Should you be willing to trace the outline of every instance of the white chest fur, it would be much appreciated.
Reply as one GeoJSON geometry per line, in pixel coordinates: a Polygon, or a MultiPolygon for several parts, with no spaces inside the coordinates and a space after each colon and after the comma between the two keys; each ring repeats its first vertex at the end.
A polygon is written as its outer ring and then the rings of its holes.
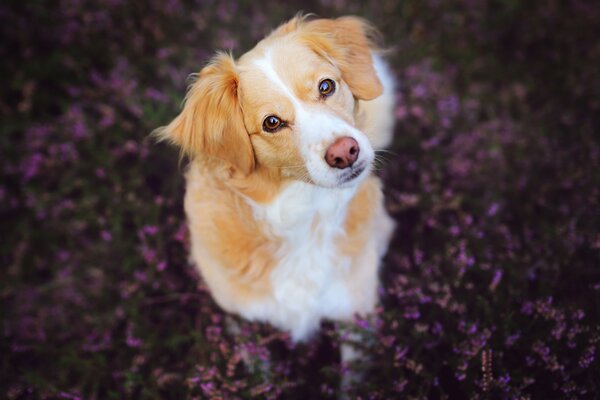
{"type": "Polygon", "coordinates": [[[318,327],[321,318],[350,318],[353,312],[352,300],[344,281],[344,276],[350,272],[351,260],[339,253],[335,242],[344,235],[343,227],[349,202],[356,192],[356,188],[332,189],[322,188],[297,181],[285,189],[274,202],[266,206],[253,204],[254,213],[257,219],[265,222],[269,235],[281,243],[277,251],[278,265],[272,272],[270,277],[273,290],[273,296],[249,307],[244,317],[268,321],[282,329],[290,331],[295,340],[303,339],[318,327]]]}

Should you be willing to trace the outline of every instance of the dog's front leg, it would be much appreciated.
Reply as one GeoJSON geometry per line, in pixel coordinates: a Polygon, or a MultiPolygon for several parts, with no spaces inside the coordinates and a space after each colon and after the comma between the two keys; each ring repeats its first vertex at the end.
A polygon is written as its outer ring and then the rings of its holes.
{"type": "Polygon", "coordinates": [[[369,349],[375,342],[375,330],[373,322],[373,315],[360,320],[365,322],[365,328],[360,328],[353,323],[340,323],[337,327],[340,339],[341,372],[340,387],[340,398],[348,398],[351,390],[362,382],[369,365],[370,358],[369,349]]]}

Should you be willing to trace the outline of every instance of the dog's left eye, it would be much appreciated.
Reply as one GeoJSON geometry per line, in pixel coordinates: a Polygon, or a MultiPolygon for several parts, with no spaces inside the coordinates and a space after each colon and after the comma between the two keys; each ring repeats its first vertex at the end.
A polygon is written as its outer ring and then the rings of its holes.
{"type": "Polygon", "coordinates": [[[335,83],[333,80],[329,79],[323,79],[319,84],[319,90],[320,94],[324,97],[328,97],[332,95],[335,91],[335,83]]]}

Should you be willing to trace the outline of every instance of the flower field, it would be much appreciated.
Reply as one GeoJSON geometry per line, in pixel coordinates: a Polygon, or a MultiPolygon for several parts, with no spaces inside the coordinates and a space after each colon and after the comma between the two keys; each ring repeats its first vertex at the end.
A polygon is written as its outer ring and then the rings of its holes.
{"type": "Polygon", "coordinates": [[[20,2],[10,0],[0,4],[0,176],[0,397],[10,399],[119,399],[248,398],[323,399],[339,397],[341,380],[349,366],[339,365],[339,344],[350,339],[326,321],[321,334],[308,343],[293,345],[286,335],[262,324],[239,321],[240,332],[234,335],[226,329],[228,317],[217,307],[188,258],[189,245],[182,206],[184,185],[177,150],[150,138],[150,131],[169,122],[178,113],[190,73],[197,72],[215,51],[228,48],[238,57],[274,28],[301,10],[327,17],[355,14],[365,17],[380,29],[398,84],[394,146],[380,154],[376,170],[385,182],[386,207],[399,225],[381,271],[381,304],[374,318],[348,324],[371,358],[357,367],[364,373],[363,380],[343,389],[351,399],[600,399],[600,3],[584,0],[530,2],[511,0],[385,0],[378,2],[347,0],[256,2],[246,0],[90,1],[20,2]]]}

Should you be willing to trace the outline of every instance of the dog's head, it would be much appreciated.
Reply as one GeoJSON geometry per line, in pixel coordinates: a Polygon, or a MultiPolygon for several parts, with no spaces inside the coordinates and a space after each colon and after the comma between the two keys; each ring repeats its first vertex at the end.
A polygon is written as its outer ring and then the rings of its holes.
{"type": "Polygon", "coordinates": [[[366,136],[355,127],[355,110],[358,99],[369,100],[378,97],[384,91],[372,63],[369,25],[359,18],[345,17],[333,20],[324,19],[308,20],[299,16],[281,26],[237,61],[227,54],[218,54],[200,73],[188,92],[183,110],[178,117],[162,131],[161,135],[178,145],[191,157],[207,157],[218,161],[239,176],[250,176],[257,174],[282,181],[301,180],[325,187],[347,187],[355,185],[367,175],[374,158],[374,151],[366,136]]]}

